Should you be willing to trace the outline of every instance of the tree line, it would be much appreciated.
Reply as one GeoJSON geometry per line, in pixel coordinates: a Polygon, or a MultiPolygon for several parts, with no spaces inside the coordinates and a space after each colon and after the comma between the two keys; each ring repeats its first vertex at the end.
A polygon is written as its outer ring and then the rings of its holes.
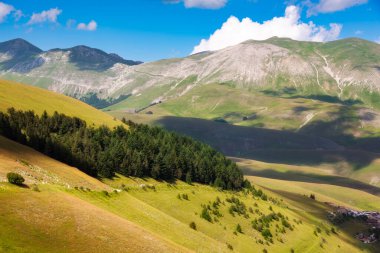
{"type": "Polygon", "coordinates": [[[40,116],[31,111],[19,111],[11,108],[5,113],[0,112],[0,134],[22,144],[27,145],[57,160],[78,168],[91,176],[95,176],[111,178],[117,173],[127,176],[144,177],[151,177],[161,180],[169,180],[179,179],[184,181],[215,185],[224,189],[237,189],[243,186],[243,176],[236,164],[209,146],[191,138],[167,131],[161,128],[124,121],[129,127],[128,129],[121,125],[112,129],[105,126],[98,127],[88,126],[86,122],[76,117],[70,117],[56,112],[51,116],[45,112],[40,116]]]}

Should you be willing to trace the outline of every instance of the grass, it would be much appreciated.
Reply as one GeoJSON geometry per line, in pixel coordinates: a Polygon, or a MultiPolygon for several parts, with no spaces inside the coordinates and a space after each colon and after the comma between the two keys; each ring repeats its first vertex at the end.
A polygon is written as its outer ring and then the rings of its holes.
{"type": "Polygon", "coordinates": [[[10,81],[0,80],[0,111],[6,111],[8,108],[13,107],[20,110],[33,110],[39,114],[46,110],[50,115],[56,111],[63,113],[69,116],[75,116],[84,120],[91,125],[93,124],[97,126],[106,125],[112,127],[122,124],[119,120],[114,120],[112,116],[106,114],[78,100],[39,88],[10,81]]]}
{"type": "Polygon", "coordinates": [[[138,109],[148,104],[153,100],[145,101],[143,97],[152,95],[149,92],[138,97],[134,96],[104,110],[111,115],[120,118],[124,117],[138,121],[142,119],[144,123],[155,123],[158,119],[166,116],[191,117],[223,122],[236,125],[278,130],[285,130],[327,137],[344,145],[352,145],[351,140],[354,136],[364,138],[379,137],[380,131],[371,122],[363,125],[358,113],[365,108],[360,104],[356,104],[353,100],[343,101],[336,97],[325,95],[310,95],[308,91],[304,94],[290,87],[275,87],[262,90],[246,90],[234,88],[226,85],[209,84],[205,85],[199,85],[182,96],[173,98],[148,108],[138,114],[130,114],[126,112],[126,108],[136,108],[136,103],[140,103],[138,109]],[[151,111],[153,115],[145,116],[146,111],[151,111]]]}
{"type": "Polygon", "coordinates": [[[42,187],[41,192],[34,192],[28,189],[18,188],[5,185],[6,190],[0,191],[0,205],[5,208],[0,209],[0,251],[5,252],[127,252],[141,251],[148,252],[188,252],[187,250],[166,240],[158,235],[151,234],[144,229],[114,214],[71,195],[56,190],[50,186],[42,187]]]}
{"type": "Polygon", "coordinates": [[[17,172],[25,178],[27,184],[38,184],[47,183],[59,185],[72,188],[81,186],[95,190],[109,190],[110,188],[102,183],[98,180],[87,175],[76,168],[64,164],[42,154],[30,148],[3,137],[0,135],[0,182],[6,180],[6,174],[9,172],[17,172]]]}
{"type": "MultiPolygon", "coordinates": [[[[367,175],[377,176],[378,170],[376,159],[359,170],[343,170],[323,164],[319,166],[300,164],[287,165],[252,161],[240,161],[246,169],[258,173],[265,173],[270,170],[289,178],[281,179],[247,176],[258,188],[263,189],[271,200],[267,201],[248,194],[223,191],[204,185],[189,185],[179,181],[174,184],[147,179],[126,178],[120,175],[113,179],[96,180],[71,167],[53,160],[31,149],[0,137],[0,181],[5,181],[5,174],[10,171],[20,172],[26,179],[28,187],[21,188],[0,182],[0,251],[21,252],[90,252],[98,251],[159,252],[231,252],[231,246],[235,252],[262,252],[265,248],[269,252],[289,252],[293,249],[297,252],[377,252],[380,245],[363,245],[352,236],[361,226],[354,223],[336,227],[338,234],[327,233],[334,226],[325,219],[329,208],[321,202],[328,201],[359,209],[380,210],[379,197],[361,190],[334,185],[337,175],[361,177],[367,181],[367,175]],[[294,230],[287,229],[285,234],[280,233],[275,225],[282,226],[279,222],[272,222],[268,229],[273,235],[273,243],[266,242],[262,234],[252,228],[252,221],[273,211],[285,215],[294,230]],[[247,216],[230,213],[231,204],[226,199],[236,197],[254,212],[247,216]],[[221,217],[211,213],[216,209],[210,207],[212,222],[202,219],[200,215],[205,205],[212,205],[218,197],[222,203],[217,209],[221,217]],[[33,184],[38,184],[39,192],[33,191],[33,184]],[[311,200],[308,194],[315,194],[317,201],[311,200]],[[193,221],[196,225],[196,231],[189,226],[193,221]],[[303,183],[303,179],[319,181],[303,183]],[[314,235],[318,227],[322,232],[314,235]],[[236,231],[239,223],[241,233],[236,231]],[[299,179],[292,178],[295,174],[299,179]]],[[[234,124],[265,124],[270,128],[285,126],[294,130],[303,120],[305,110],[294,110],[304,106],[309,110],[338,110],[340,105],[317,100],[313,101],[303,98],[291,100],[287,98],[274,98],[268,95],[257,97],[255,92],[244,93],[227,86],[209,85],[207,92],[212,94],[211,98],[202,97],[202,90],[195,89],[172,104],[161,104],[148,109],[153,111],[153,118],[169,113],[175,115],[199,115],[214,120],[220,118],[234,124]],[[259,117],[243,122],[241,116],[250,115],[255,112],[259,117]],[[300,120],[295,123],[286,119],[291,114],[298,114],[300,120]],[[286,123],[276,121],[274,112],[278,112],[286,123]],[[202,102],[191,106],[193,99],[202,102]],[[232,97],[220,97],[226,92],[232,97]],[[278,108],[288,108],[280,112],[278,108]],[[272,121],[264,118],[274,117],[272,121]]],[[[83,104],[79,101],[36,88],[1,80],[0,88],[6,92],[0,94],[0,111],[11,105],[19,109],[32,109],[39,113],[46,109],[60,108],[66,114],[82,117],[91,124],[118,124],[111,116],[103,118],[104,114],[90,107],[79,112],[83,104]]],[[[152,116],[138,114],[143,121],[152,116]]]]}
{"type": "MultiPolygon", "coordinates": [[[[264,248],[271,252],[290,252],[291,247],[298,252],[376,252],[374,246],[364,246],[353,238],[352,234],[358,226],[346,227],[337,227],[338,235],[325,232],[333,227],[326,219],[328,207],[319,201],[321,193],[316,193],[317,201],[313,201],[299,193],[282,194],[275,186],[268,183],[263,184],[254,177],[253,183],[273,190],[264,190],[269,198],[269,202],[243,192],[238,193],[218,190],[209,186],[196,184],[192,185],[177,181],[174,185],[149,179],[129,178],[119,175],[113,179],[105,179],[98,181],[85,175],[73,168],[55,161],[37,152],[1,137],[0,142],[0,156],[1,172],[20,170],[25,172],[26,182],[29,187],[21,188],[2,182],[0,188],[0,251],[19,252],[62,252],[77,252],[112,251],[134,252],[143,250],[145,252],[230,252],[229,245],[233,247],[234,252],[261,252],[264,248]],[[280,213],[287,217],[290,224],[294,226],[293,230],[287,229],[285,235],[277,231],[276,224],[281,228],[281,222],[271,222],[269,228],[273,236],[273,243],[266,242],[260,232],[252,228],[251,223],[254,219],[273,212],[280,213]],[[232,197],[237,198],[246,205],[246,213],[249,217],[237,214],[231,215],[229,211],[231,204],[226,199],[232,197]],[[210,209],[212,223],[200,218],[203,206],[211,205],[218,197],[221,201],[217,209],[221,216],[217,217],[210,209]],[[30,175],[59,177],[59,181],[48,180],[44,183],[37,181],[30,175]],[[68,181],[79,188],[74,189],[61,184],[60,181],[68,181]],[[322,233],[315,237],[314,232],[318,226],[322,229],[322,233]],[[32,184],[37,184],[40,191],[33,191],[32,184]],[[190,222],[196,223],[196,231],[189,226],[190,222]],[[241,227],[242,233],[235,232],[238,223],[241,227]],[[326,241],[321,249],[322,240],[326,241]],[[254,213],[249,212],[249,206],[254,213]]],[[[374,201],[364,196],[365,201],[374,201]]],[[[331,189],[326,186],[326,192],[331,189]]]]}
{"type": "Polygon", "coordinates": [[[364,210],[375,210],[380,211],[380,193],[374,194],[366,192],[367,185],[359,185],[355,190],[351,185],[352,184],[349,180],[346,187],[337,185],[336,178],[331,176],[336,175],[334,171],[325,167],[324,169],[305,166],[295,166],[280,164],[271,164],[243,159],[235,159],[240,167],[242,167],[245,174],[255,183],[265,188],[284,193],[292,193],[306,195],[315,194],[318,200],[324,202],[329,202],[338,203],[344,206],[350,206],[353,208],[364,210]],[[283,175],[276,178],[271,176],[269,171],[283,175]],[[323,178],[327,176],[327,179],[323,178]]]}
{"type": "MultiPolygon", "coordinates": [[[[321,237],[310,244],[309,242],[314,236],[313,232],[317,226],[330,229],[331,225],[324,219],[327,212],[327,206],[318,203],[320,209],[318,215],[315,215],[315,202],[310,201],[309,198],[300,196],[302,202],[311,212],[299,212],[300,208],[291,206],[287,199],[281,196],[282,200],[277,205],[260,199],[254,199],[249,195],[222,192],[208,186],[196,185],[191,186],[181,182],[171,186],[164,182],[158,182],[150,179],[144,180],[127,178],[120,176],[113,180],[108,180],[104,182],[115,187],[123,185],[127,192],[112,194],[109,199],[88,195],[84,197],[96,205],[101,205],[113,212],[139,223],[152,232],[157,232],[179,244],[198,252],[228,252],[227,244],[231,244],[236,252],[261,252],[264,248],[272,252],[289,252],[292,247],[298,252],[341,252],[354,252],[362,250],[357,248],[357,243],[344,231],[339,232],[339,236],[326,234],[320,235],[327,240],[328,249],[320,249],[320,243],[321,237]],[[270,206],[276,212],[280,212],[288,217],[291,223],[295,226],[294,230],[274,237],[274,244],[263,245],[256,241],[262,239],[262,235],[252,228],[250,223],[256,217],[260,217],[260,215],[249,213],[250,217],[247,219],[236,214],[234,218],[228,211],[229,205],[225,198],[236,196],[249,207],[257,208],[266,215],[270,213],[270,206]],[[224,202],[219,209],[223,216],[211,223],[201,218],[202,204],[211,204],[218,197],[224,202]],[[167,228],[168,220],[174,219],[178,223],[174,232],[167,228]],[[234,234],[237,224],[241,225],[243,233],[234,234]],[[197,231],[193,230],[188,226],[192,221],[197,225],[197,231]],[[126,209],[122,208],[133,201],[135,207],[126,209]],[[189,200],[179,199],[178,195],[187,194],[189,200]],[[160,210],[161,216],[152,215],[153,210],[160,210]],[[303,224],[296,224],[294,220],[303,220],[303,224]],[[190,239],[184,241],[183,237],[184,233],[190,239]],[[285,241],[283,243],[277,241],[277,239],[285,241]],[[147,188],[154,185],[154,189],[147,188]],[[160,225],[155,224],[159,221],[160,225]]],[[[269,196],[280,199],[278,193],[269,193],[269,196]]],[[[269,228],[275,236],[275,223],[269,228]]]]}

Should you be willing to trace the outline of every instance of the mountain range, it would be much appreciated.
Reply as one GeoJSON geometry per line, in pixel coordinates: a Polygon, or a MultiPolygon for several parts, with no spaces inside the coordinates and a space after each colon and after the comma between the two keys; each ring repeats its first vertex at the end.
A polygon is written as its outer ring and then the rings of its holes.
{"type": "Polygon", "coordinates": [[[115,100],[119,98],[140,100],[139,106],[143,107],[182,96],[197,86],[217,83],[248,90],[265,90],[269,92],[278,91],[283,88],[294,89],[298,95],[324,95],[333,96],[343,100],[358,99],[375,107],[380,85],[380,45],[360,39],[353,38],[323,43],[295,41],[290,39],[274,37],[264,41],[249,41],[217,51],[201,53],[182,58],[167,59],[153,62],[144,63],[137,61],[126,60],[115,54],[109,54],[97,49],[84,46],[78,46],[66,49],[55,49],[44,51],[22,39],[17,39],[0,43],[0,77],[7,79],[21,81],[78,98],[84,98],[95,95],[99,99],[115,100]]]}

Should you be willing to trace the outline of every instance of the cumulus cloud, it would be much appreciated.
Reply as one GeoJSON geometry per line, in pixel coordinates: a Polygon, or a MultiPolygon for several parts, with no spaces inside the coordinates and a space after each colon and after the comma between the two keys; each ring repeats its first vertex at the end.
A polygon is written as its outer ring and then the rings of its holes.
{"type": "Polygon", "coordinates": [[[314,3],[309,2],[309,7],[308,13],[307,11],[308,16],[315,15],[319,13],[327,13],[339,11],[358,5],[364,4],[368,2],[368,0],[320,0],[319,3],[314,4],[314,3]]]}
{"type": "Polygon", "coordinates": [[[0,2],[0,23],[4,22],[5,18],[13,11],[14,11],[14,7],[11,5],[6,4],[2,2],[0,2]]]}
{"type": "Polygon", "coordinates": [[[223,7],[227,4],[227,0],[166,0],[163,2],[168,3],[172,3],[176,4],[177,3],[183,2],[186,8],[193,8],[212,9],[218,9],[223,7]]]}
{"type": "Polygon", "coordinates": [[[285,14],[283,17],[274,17],[273,19],[259,23],[254,21],[249,18],[245,18],[240,21],[237,17],[232,16],[223,24],[221,28],[217,30],[207,39],[202,39],[199,45],[195,46],[192,53],[196,53],[204,51],[217,50],[230,46],[235,45],[250,39],[259,40],[264,40],[274,36],[290,38],[296,40],[322,42],[337,39],[341,31],[342,26],[338,24],[332,23],[329,28],[318,26],[312,22],[304,23],[300,20],[300,9],[293,5],[286,7],[285,14]]]}
{"type": "Polygon", "coordinates": [[[53,9],[43,11],[40,13],[33,13],[32,17],[30,19],[27,24],[30,25],[40,23],[48,22],[55,23],[57,22],[57,18],[62,12],[63,11],[57,8],[51,8],[53,9]]]}
{"type": "Polygon", "coordinates": [[[97,23],[93,20],[91,21],[87,24],[83,23],[79,23],[77,26],[78,31],[79,30],[94,31],[97,29],[97,23]]]}

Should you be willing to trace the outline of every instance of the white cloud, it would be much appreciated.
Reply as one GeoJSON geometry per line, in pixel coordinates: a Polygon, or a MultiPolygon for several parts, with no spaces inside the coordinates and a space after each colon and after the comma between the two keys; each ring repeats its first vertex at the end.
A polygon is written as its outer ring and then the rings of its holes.
{"type": "Polygon", "coordinates": [[[14,12],[14,7],[10,5],[6,4],[2,2],[0,2],[0,23],[1,23],[5,20],[6,16],[8,16],[13,10],[14,12]]]}
{"type": "Polygon", "coordinates": [[[375,42],[379,44],[380,44],[380,36],[375,42]]]}
{"type": "Polygon", "coordinates": [[[364,4],[368,2],[368,0],[320,0],[320,2],[316,4],[310,3],[309,1],[310,8],[308,11],[308,16],[314,15],[318,13],[327,13],[339,11],[358,5],[364,4]]]}
{"type": "Polygon", "coordinates": [[[291,5],[286,8],[284,17],[275,17],[270,20],[260,23],[252,21],[250,18],[245,18],[240,21],[237,17],[232,16],[223,24],[221,28],[217,30],[207,39],[202,39],[199,45],[195,46],[192,53],[197,53],[202,51],[217,50],[230,46],[235,45],[250,39],[259,40],[264,40],[274,36],[283,37],[287,37],[295,40],[312,41],[327,41],[337,39],[343,26],[334,23],[330,24],[330,28],[328,29],[322,26],[318,26],[313,23],[314,22],[304,23],[300,20],[300,10],[298,7],[291,5]]]}
{"type": "Polygon", "coordinates": [[[184,4],[186,8],[196,8],[213,9],[217,9],[221,8],[225,6],[227,2],[227,0],[184,0],[184,4]]]}
{"type": "Polygon", "coordinates": [[[363,31],[359,30],[356,30],[355,33],[355,35],[359,35],[363,34],[363,31]]]}
{"type": "Polygon", "coordinates": [[[32,17],[30,19],[27,24],[29,25],[46,22],[56,23],[57,22],[57,18],[62,12],[63,11],[57,8],[52,8],[52,9],[44,11],[43,11],[40,13],[33,13],[32,17]]]}
{"type": "Polygon", "coordinates": [[[87,24],[83,23],[79,23],[77,26],[78,31],[79,30],[94,31],[97,29],[97,23],[93,20],[91,21],[87,24]]]}
{"type": "Polygon", "coordinates": [[[185,7],[188,8],[193,8],[212,9],[218,9],[224,7],[227,3],[228,0],[164,0],[165,3],[171,3],[176,4],[182,2],[183,2],[185,7]]]}

